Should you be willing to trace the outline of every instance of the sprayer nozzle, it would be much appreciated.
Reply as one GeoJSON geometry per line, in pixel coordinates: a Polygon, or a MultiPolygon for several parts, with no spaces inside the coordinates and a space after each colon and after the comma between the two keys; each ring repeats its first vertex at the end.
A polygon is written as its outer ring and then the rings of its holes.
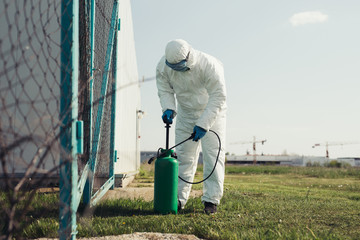
{"type": "Polygon", "coordinates": [[[158,158],[154,156],[155,157],[153,157],[148,160],[148,164],[150,164],[155,160],[158,158]]]}

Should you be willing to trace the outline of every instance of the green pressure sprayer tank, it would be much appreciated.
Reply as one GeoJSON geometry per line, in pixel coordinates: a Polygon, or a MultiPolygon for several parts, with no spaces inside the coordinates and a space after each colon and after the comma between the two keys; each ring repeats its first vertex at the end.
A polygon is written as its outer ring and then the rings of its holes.
{"type": "Polygon", "coordinates": [[[163,214],[168,214],[170,213],[177,214],[177,209],[178,201],[177,197],[178,185],[178,161],[171,155],[175,152],[172,150],[163,149],[162,152],[161,157],[157,158],[155,165],[154,195],[154,211],[163,214]]]}
{"type": "Polygon", "coordinates": [[[220,138],[217,133],[212,130],[208,130],[215,134],[218,139],[219,143],[219,147],[217,157],[213,168],[211,172],[207,177],[200,181],[196,182],[190,182],[178,176],[178,162],[172,149],[180,145],[189,140],[194,138],[195,134],[194,133],[188,138],[177,144],[169,149],[169,131],[170,125],[166,123],[166,149],[160,148],[156,157],[155,156],[149,159],[148,163],[150,164],[156,160],[155,165],[154,193],[154,211],[163,214],[168,214],[170,213],[177,214],[178,200],[177,196],[178,186],[178,178],[185,182],[189,184],[198,184],[203,182],[207,180],[213,173],[216,167],[221,149],[221,142],[220,138]]]}

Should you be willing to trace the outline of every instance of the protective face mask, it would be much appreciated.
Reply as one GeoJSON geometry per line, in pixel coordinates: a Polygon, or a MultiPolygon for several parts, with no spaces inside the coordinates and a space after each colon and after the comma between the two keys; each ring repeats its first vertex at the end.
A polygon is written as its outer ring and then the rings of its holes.
{"type": "Polygon", "coordinates": [[[168,66],[173,69],[173,70],[178,71],[184,72],[189,70],[191,68],[187,67],[187,61],[186,59],[179,62],[180,63],[172,64],[167,61],[168,60],[165,61],[167,66],[168,66]]]}

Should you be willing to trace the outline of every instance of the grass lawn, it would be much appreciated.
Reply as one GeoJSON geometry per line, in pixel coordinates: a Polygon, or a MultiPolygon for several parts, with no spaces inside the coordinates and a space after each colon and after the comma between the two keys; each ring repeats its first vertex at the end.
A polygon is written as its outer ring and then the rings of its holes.
{"type": "MultiPolygon", "coordinates": [[[[155,232],[193,234],[203,239],[360,239],[360,168],[287,167],[275,166],[227,166],[223,198],[216,215],[204,215],[200,198],[193,198],[189,200],[184,210],[177,215],[157,215],[153,213],[153,202],[147,202],[141,199],[131,200],[127,199],[109,200],[103,202],[93,209],[90,217],[78,216],[78,237],[116,235],[137,232],[155,232]]],[[[58,223],[58,194],[39,194],[36,197],[31,213],[27,218],[33,222],[20,235],[26,238],[51,237],[57,237],[58,223]]],[[[140,183],[153,181],[153,171],[148,169],[142,170],[137,179],[140,183]]],[[[201,175],[201,168],[198,169],[197,180],[201,175]]],[[[194,189],[201,189],[203,185],[195,185],[194,189]]]]}

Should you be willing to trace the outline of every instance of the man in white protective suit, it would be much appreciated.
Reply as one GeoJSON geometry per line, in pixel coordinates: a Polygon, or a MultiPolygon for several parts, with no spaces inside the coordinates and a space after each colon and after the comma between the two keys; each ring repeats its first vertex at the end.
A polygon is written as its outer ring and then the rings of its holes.
{"type": "MultiPolygon", "coordinates": [[[[223,66],[221,62],[215,58],[207,54],[194,49],[185,41],[180,39],[168,42],[165,51],[165,56],[162,57],[157,66],[156,75],[158,94],[163,112],[162,118],[165,123],[172,124],[174,116],[177,116],[175,131],[175,143],[177,144],[188,138],[194,132],[194,136],[193,141],[188,141],[176,147],[179,164],[179,176],[189,182],[193,182],[197,166],[197,162],[200,151],[202,148],[204,169],[204,178],[208,176],[213,169],[219,150],[219,140],[213,132],[208,133],[209,130],[215,131],[219,136],[221,140],[221,150],[215,170],[211,176],[204,182],[203,189],[203,195],[201,199],[205,207],[204,211],[208,214],[215,213],[223,195],[223,190],[225,167],[225,154],[224,150],[225,142],[226,114],[226,90],[223,66]]],[[[178,186],[178,210],[183,209],[189,197],[191,189],[191,185],[179,179],[178,186]]]]}

